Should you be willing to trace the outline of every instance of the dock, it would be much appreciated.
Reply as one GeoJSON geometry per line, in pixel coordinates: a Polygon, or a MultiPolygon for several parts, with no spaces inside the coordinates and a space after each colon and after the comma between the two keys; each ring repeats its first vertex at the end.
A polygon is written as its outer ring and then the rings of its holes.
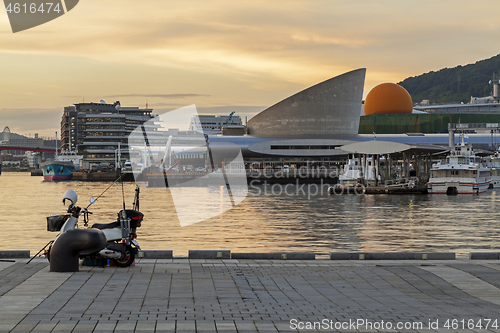
{"type": "Polygon", "coordinates": [[[31,171],[31,176],[43,176],[43,171],[41,169],[38,169],[31,171]]]}
{"type": "Polygon", "coordinates": [[[165,174],[155,173],[146,173],[141,175],[137,180],[147,182],[149,187],[167,187],[176,185],[177,186],[197,186],[206,186],[210,184],[210,178],[207,173],[197,173],[191,172],[189,173],[169,173],[167,177],[165,174]]]}
{"type": "MultiPolygon", "coordinates": [[[[302,174],[298,172],[254,172],[246,170],[247,184],[255,186],[269,184],[320,184],[326,186],[338,183],[338,177],[336,174],[333,176],[326,173],[307,173],[302,174]]],[[[157,173],[144,173],[141,180],[148,181],[148,186],[155,187],[169,186],[169,184],[179,186],[189,182],[191,186],[195,186],[220,185],[221,173],[214,172],[210,173],[204,172],[170,173],[167,175],[156,172],[157,173]]]]}
{"type": "MultiPolygon", "coordinates": [[[[72,180],[83,181],[114,181],[118,179],[122,174],[118,171],[111,170],[113,171],[99,172],[72,172],[72,180]]],[[[126,172],[122,178],[123,181],[134,181],[134,176],[132,172],[126,172]]]]}
{"type": "Polygon", "coordinates": [[[500,324],[500,261],[497,254],[494,260],[405,260],[336,260],[192,259],[185,258],[137,260],[135,266],[127,268],[81,266],[79,273],[50,273],[47,259],[37,258],[27,265],[27,258],[0,259],[0,332],[294,332],[300,331],[357,332],[401,332],[486,331],[497,331],[500,324]],[[483,331],[476,327],[469,329],[471,324],[483,326],[483,331]]]}
{"type": "MultiPolygon", "coordinates": [[[[378,185],[380,186],[369,185],[357,186],[337,184],[339,179],[336,173],[330,172],[306,172],[302,174],[296,170],[289,172],[278,171],[266,172],[255,172],[251,170],[246,170],[247,185],[254,186],[273,184],[317,184],[323,187],[326,193],[329,187],[334,187],[330,194],[338,195],[343,194],[428,194],[427,186],[409,186],[409,183],[393,184],[393,180],[390,185],[378,185]]],[[[139,180],[146,181],[149,187],[156,187],[173,186],[197,186],[220,185],[221,177],[221,173],[196,172],[163,174],[159,172],[146,172],[140,175],[139,180]]]]}
{"type": "Polygon", "coordinates": [[[428,194],[428,192],[427,187],[416,187],[412,188],[408,187],[398,187],[378,186],[371,186],[365,188],[365,194],[428,194]]]}

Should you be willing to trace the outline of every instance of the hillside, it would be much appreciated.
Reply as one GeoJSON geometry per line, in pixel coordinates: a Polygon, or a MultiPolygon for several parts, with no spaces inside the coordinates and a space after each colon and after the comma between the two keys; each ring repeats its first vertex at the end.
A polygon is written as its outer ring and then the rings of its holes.
{"type": "Polygon", "coordinates": [[[490,96],[492,92],[492,86],[488,84],[492,77],[493,73],[498,73],[500,70],[500,54],[489,59],[479,61],[473,64],[451,68],[445,68],[436,72],[432,71],[418,76],[408,78],[398,83],[406,89],[410,94],[414,103],[418,103],[425,99],[429,100],[436,103],[457,103],[462,102],[466,103],[470,102],[471,96],[478,97],[490,96]]]}

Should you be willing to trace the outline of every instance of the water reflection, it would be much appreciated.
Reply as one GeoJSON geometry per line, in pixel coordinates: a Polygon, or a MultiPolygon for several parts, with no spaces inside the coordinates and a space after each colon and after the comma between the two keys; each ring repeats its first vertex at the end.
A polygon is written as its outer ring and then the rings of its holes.
{"type": "MultiPolygon", "coordinates": [[[[500,197],[494,189],[478,196],[409,195],[405,196],[389,195],[320,195],[308,197],[307,193],[296,195],[295,187],[289,190],[294,196],[280,195],[258,195],[258,189],[251,188],[248,197],[238,206],[204,222],[181,228],[172,199],[168,190],[157,188],[141,188],[140,210],[146,215],[138,234],[141,246],[145,249],[173,249],[175,255],[186,255],[189,249],[229,249],[235,252],[312,251],[322,255],[335,251],[453,251],[463,255],[471,251],[498,249],[500,234],[498,226],[500,211],[497,207],[500,197]]],[[[31,177],[27,174],[4,173],[0,177],[0,183],[5,192],[0,204],[1,217],[0,224],[5,237],[0,246],[1,250],[26,249],[37,251],[56,234],[46,231],[46,216],[65,211],[60,198],[68,188],[78,191],[80,206],[86,206],[90,197],[96,197],[111,183],[70,182],[45,183],[38,177],[31,177]]],[[[121,185],[114,185],[92,207],[91,223],[112,222],[123,205],[121,185]]],[[[203,191],[222,192],[219,187],[208,188],[186,188],[190,198],[186,204],[191,204],[207,194],[203,191]]],[[[133,199],[134,183],[124,183],[125,203],[130,207],[133,199]]],[[[206,206],[198,205],[191,213],[203,217],[206,206]]],[[[226,208],[220,207],[221,213],[226,208]]]]}

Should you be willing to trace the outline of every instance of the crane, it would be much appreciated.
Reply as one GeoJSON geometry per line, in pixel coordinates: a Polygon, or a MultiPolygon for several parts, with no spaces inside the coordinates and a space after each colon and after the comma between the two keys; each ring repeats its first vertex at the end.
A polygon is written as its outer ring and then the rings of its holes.
{"type": "Polygon", "coordinates": [[[175,154],[172,149],[172,141],[173,137],[171,134],[168,139],[166,144],[164,156],[162,160],[161,159],[161,163],[162,171],[163,169],[166,173],[171,171],[175,166],[179,165],[179,171],[180,169],[180,161],[175,155],[175,154]],[[172,154],[175,160],[176,160],[174,164],[172,164],[172,154]],[[168,157],[168,165],[166,162],[168,157]]]}
{"type": "Polygon", "coordinates": [[[226,125],[230,124],[233,116],[235,112],[234,110],[233,112],[231,112],[228,118],[224,124],[225,125],[226,125]]]}

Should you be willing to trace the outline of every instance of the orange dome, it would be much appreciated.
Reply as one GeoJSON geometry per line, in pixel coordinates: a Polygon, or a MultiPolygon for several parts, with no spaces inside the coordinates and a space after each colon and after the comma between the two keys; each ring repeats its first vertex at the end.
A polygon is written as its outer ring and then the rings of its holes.
{"type": "Polygon", "coordinates": [[[399,85],[392,83],[383,83],[373,88],[368,94],[365,100],[365,115],[375,114],[396,113],[412,113],[413,107],[412,98],[405,88],[399,85]]]}

